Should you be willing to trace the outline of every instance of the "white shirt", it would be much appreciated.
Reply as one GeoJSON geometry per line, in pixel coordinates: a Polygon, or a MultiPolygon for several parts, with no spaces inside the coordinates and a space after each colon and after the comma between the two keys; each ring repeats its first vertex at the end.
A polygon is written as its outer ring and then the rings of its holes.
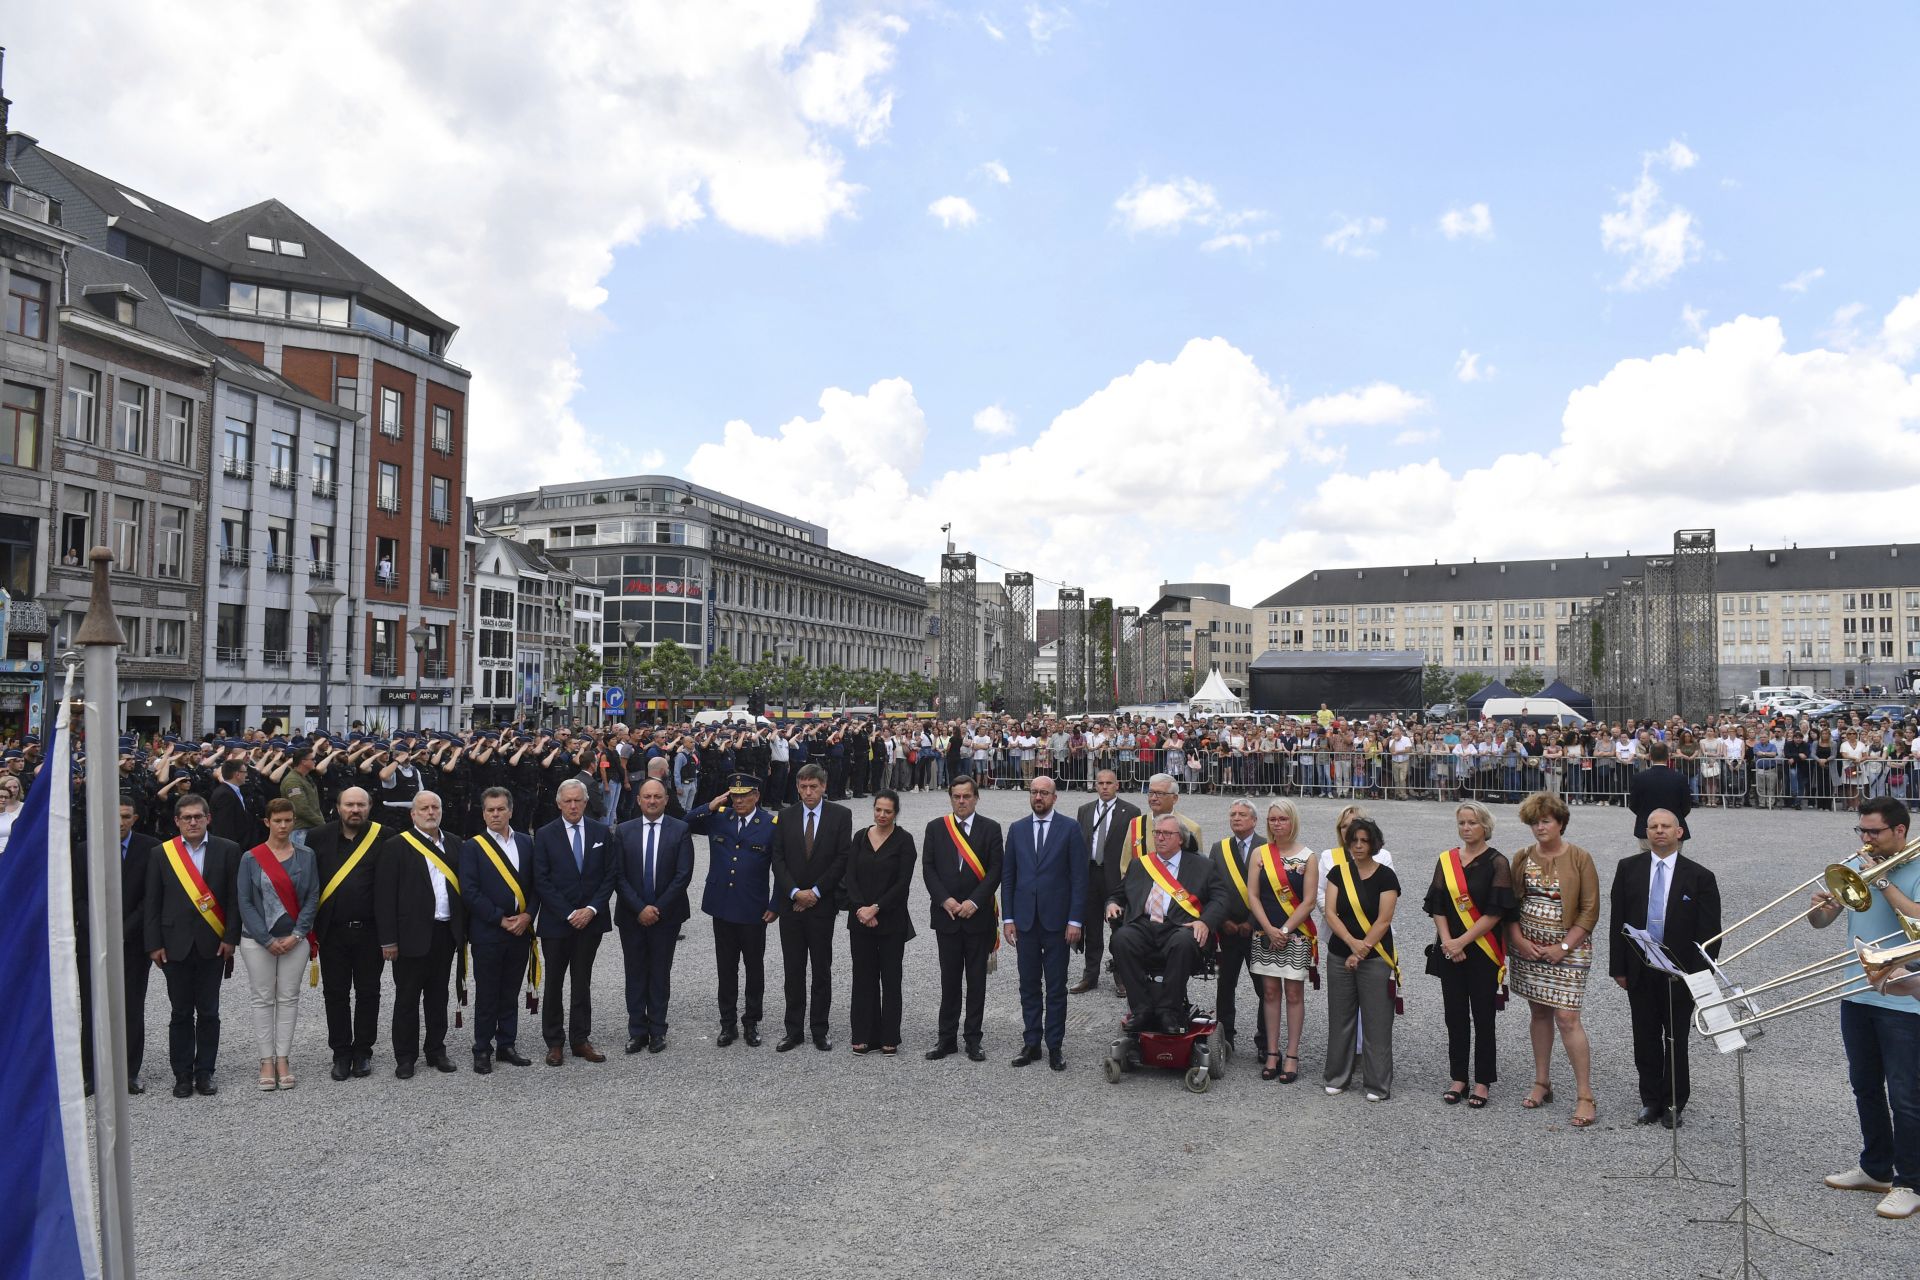
{"type": "Polygon", "coordinates": [[[510,831],[504,834],[495,832],[488,828],[487,833],[492,837],[503,853],[506,860],[516,871],[520,870],[517,847],[510,831]]]}
{"type": "MultiPolygon", "coordinates": [[[[451,914],[446,877],[431,860],[427,860],[427,868],[435,899],[435,910],[434,917],[436,921],[449,921],[451,914]]],[[[439,835],[429,836],[423,832],[419,833],[428,844],[444,857],[444,845],[439,835]]]]}
{"type": "Polygon", "coordinates": [[[785,763],[789,761],[789,748],[787,740],[776,734],[770,741],[769,745],[771,761],[777,763],[785,763]]]}

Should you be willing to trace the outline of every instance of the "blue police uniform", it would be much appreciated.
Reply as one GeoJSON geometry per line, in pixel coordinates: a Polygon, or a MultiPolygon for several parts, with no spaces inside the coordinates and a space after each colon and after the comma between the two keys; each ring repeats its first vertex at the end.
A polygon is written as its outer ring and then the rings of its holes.
{"type": "Polygon", "coordinates": [[[721,1026],[720,1044],[730,1044],[741,1024],[750,1047],[760,1043],[756,1028],[762,1017],[766,915],[773,910],[771,864],[777,818],[772,812],[758,807],[743,821],[729,807],[719,812],[700,810],[688,817],[690,829],[708,838],[708,870],[700,909],[713,919],[719,985],[718,998],[721,1026]],[[745,1011],[739,1009],[739,973],[743,961],[746,969],[745,1011]]]}

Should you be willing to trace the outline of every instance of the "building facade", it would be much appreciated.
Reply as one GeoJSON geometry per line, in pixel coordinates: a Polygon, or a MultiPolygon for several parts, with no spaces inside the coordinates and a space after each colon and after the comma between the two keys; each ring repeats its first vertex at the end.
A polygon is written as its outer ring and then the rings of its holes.
{"type": "MultiPolygon", "coordinates": [[[[538,547],[493,534],[482,534],[474,558],[471,614],[475,620],[472,717],[474,724],[505,724],[521,719],[544,721],[564,717],[574,722],[598,722],[603,680],[568,681],[570,659],[583,647],[597,656],[611,651],[601,645],[604,594],[599,585],[573,571],[565,562],[538,547]]],[[[615,653],[602,660],[610,664],[608,679],[613,679],[622,659],[615,653]]]]}
{"type": "Polygon", "coordinates": [[[1217,671],[1236,696],[1244,698],[1248,691],[1249,669],[1256,655],[1258,611],[1231,603],[1231,587],[1217,583],[1163,583],[1159,597],[1141,616],[1160,618],[1164,629],[1168,688],[1182,697],[1201,687],[1210,671],[1217,671]]]}

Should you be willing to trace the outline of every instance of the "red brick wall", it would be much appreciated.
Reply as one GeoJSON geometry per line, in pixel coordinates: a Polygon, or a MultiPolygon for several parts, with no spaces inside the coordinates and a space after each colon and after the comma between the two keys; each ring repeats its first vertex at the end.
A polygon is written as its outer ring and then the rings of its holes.
{"type": "Polygon", "coordinates": [[[330,403],[334,401],[334,387],[335,369],[350,376],[357,376],[359,361],[355,356],[288,345],[283,347],[281,375],[307,393],[330,403]]]}

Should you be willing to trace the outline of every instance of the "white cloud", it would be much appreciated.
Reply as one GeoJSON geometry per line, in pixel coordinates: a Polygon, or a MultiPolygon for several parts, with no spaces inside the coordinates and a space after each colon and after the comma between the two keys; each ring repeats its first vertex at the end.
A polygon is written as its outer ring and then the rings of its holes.
{"type": "Polygon", "coordinates": [[[1910,363],[1920,351],[1920,292],[1900,299],[1883,320],[1880,344],[1887,357],[1902,364],[1910,363]]]}
{"type": "Polygon", "coordinates": [[[982,434],[992,436],[1004,436],[1012,434],[1016,427],[1015,418],[999,404],[993,404],[978,411],[973,415],[972,422],[974,429],[982,434]]]}
{"type": "Polygon", "coordinates": [[[1472,238],[1487,240],[1493,239],[1493,226],[1489,206],[1482,201],[1469,206],[1452,208],[1443,213],[1439,221],[1439,230],[1449,239],[1472,238]]]}
{"type": "Polygon", "coordinates": [[[1459,382],[1468,383],[1492,380],[1498,372],[1496,367],[1491,364],[1481,364],[1481,354],[1462,348],[1455,364],[1455,375],[1459,382]]]}
{"type": "Polygon", "coordinates": [[[1427,398],[1388,383],[1376,382],[1358,390],[1317,397],[1308,401],[1293,414],[1296,420],[1315,427],[1371,426],[1397,422],[1428,407],[1427,398]]]}
{"type": "Polygon", "coordinates": [[[1057,33],[1073,25],[1073,15],[1065,7],[1050,7],[1031,3],[1026,9],[1026,25],[1030,38],[1036,46],[1045,46],[1057,33]]]}
{"type": "Polygon", "coordinates": [[[1798,293],[1804,293],[1815,283],[1826,276],[1826,270],[1822,267],[1816,267],[1801,272],[1792,279],[1784,283],[1780,286],[1783,290],[1798,293]]]}
{"type": "Polygon", "coordinates": [[[601,472],[616,443],[590,432],[568,408],[580,377],[573,342],[595,331],[614,252],[644,236],[712,220],[733,231],[781,243],[814,239],[855,210],[860,190],[846,175],[842,147],[875,142],[887,129],[894,97],[884,81],[904,25],[891,16],[827,20],[812,0],[650,0],[584,9],[474,0],[450,23],[435,7],[322,0],[292,7],[233,0],[203,0],[185,24],[174,9],[128,0],[106,0],[90,6],[28,5],[10,13],[12,119],[73,160],[209,218],[277,195],[428,306],[462,326],[450,356],[472,370],[470,474],[482,494],[601,472]],[[232,111],[231,82],[177,73],[205,56],[206,32],[215,31],[229,66],[274,68],[250,80],[245,112],[232,111]],[[86,46],[90,74],[77,77],[57,50],[86,46]],[[177,164],[180,138],[220,163],[177,164]],[[326,128],[316,134],[316,103],[325,103],[326,128]],[[323,134],[352,145],[318,146],[323,134]]]}
{"type": "Polygon", "coordinates": [[[1705,321],[1708,313],[1705,309],[1695,307],[1691,305],[1683,305],[1681,314],[1682,322],[1690,334],[1697,338],[1704,337],[1706,330],[1705,321]]]}
{"type": "Polygon", "coordinates": [[[1339,227],[1322,238],[1322,245],[1340,255],[1361,258],[1377,257],[1377,252],[1368,241],[1385,231],[1387,224],[1384,218],[1376,216],[1354,217],[1350,218],[1342,216],[1339,227]]]}
{"type": "Polygon", "coordinates": [[[1009,185],[1011,181],[1010,174],[1005,165],[995,159],[982,163],[978,171],[989,180],[1000,185],[1009,185]]]}
{"type": "Polygon", "coordinates": [[[1629,292],[1662,285],[1685,266],[1699,258],[1704,248],[1693,214],[1682,206],[1667,203],[1651,171],[1659,163],[1678,173],[1697,164],[1697,154],[1676,139],[1661,151],[1643,154],[1640,175],[1632,189],[1617,196],[1617,208],[1600,216],[1602,248],[1627,259],[1627,269],[1613,287],[1629,292]]]}
{"type": "Polygon", "coordinates": [[[1159,183],[1148,183],[1144,178],[1116,199],[1114,206],[1128,232],[1176,232],[1189,223],[1209,225],[1220,216],[1220,205],[1212,187],[1188,176],[1159,183]]]}
{"type": "Polygon", "coordinates": [[[983,13],[977,15],[980,24],[988,36],[996,42],[1005,41],[1005,32],[994,23],[988,15],[983,13]]]}
{"type": "Polygon", "coordinates": [[[1409,429],[1399,432],[1392,441],[1395,446],[1412,446],[1437,442],[1441,437],[1441,432],[1435,427],[1425,429],[1409,429]]]}
{"type": "Polygon", "coordinates": [[[973,226],[978,220],[977,210],[966,198],[955,195],[939,197],[928,206],[928,213],[938,219],[945,229],[966,228],[973,226]]]}
{"type": "Polygon", "coordinates": [[[1861,345],[1863,334],[1858,324],[1859,319],[1867,310],[1864,303],[1854,302],[1835,308],[1828,325],[1818,336],[1830,345],[1840,350],[1851,350],[1861,345]]]}
{"type": "Polygon", "coordinates": [[[1256,233],[1228,232],[1214,236],[1201,243],[1199,247],[1202,251],[1211,253],[1230,248],[1246,251],[1278,239],[1281,232],[1270,228],[1256,233]]]}

